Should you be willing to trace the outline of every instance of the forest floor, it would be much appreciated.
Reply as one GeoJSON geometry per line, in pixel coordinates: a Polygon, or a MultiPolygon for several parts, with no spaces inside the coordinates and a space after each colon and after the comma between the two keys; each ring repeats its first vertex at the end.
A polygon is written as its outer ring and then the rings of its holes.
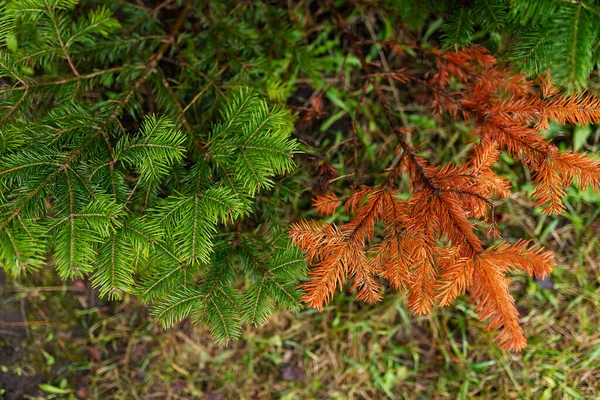
{"type": "Polygon", "coordinates": [[[279,313],[264,328],[247,330],[242,340],[220,347],[213,344],[206,329],[185,321],[167,332],[151,322],[146,309],[129,297],[117,304],[98,301],[86,281],[77,281],[68,286],[48,286],[54,277],[51,267],[20,282],[0,282],[0,391],[6,400],[26,398],[179,399],[284,398],[376,399],[381,398],[418,399],[491,399],[600,399],[600,261],[598,237],[598,208],[584,202],[567,204],[570,211],[559,217],[532,216],[525,194],[522,190],[510,198],[511,212],[504,220],[505,231],[516,225],[556,253],[559,266],[550,279],[536,282],[516,275],[512,287],[522,316],[521,323],[530,343],[522,353],[510,353],[497,348],[470,306],[464,300],[451,307],[437,310],[430,316],[415,317],[406,311],[406,303],[402,293],[390,293],[383,302],[373,306],[358,303],[347,294],[340,294],[322,313],[306,310],[297,315],[279,313]]]}

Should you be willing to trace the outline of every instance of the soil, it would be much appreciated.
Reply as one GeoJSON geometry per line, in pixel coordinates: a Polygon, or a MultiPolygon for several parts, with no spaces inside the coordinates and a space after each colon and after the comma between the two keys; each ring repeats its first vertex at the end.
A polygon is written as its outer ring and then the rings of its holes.
{"type": "Polygon", "coordinates": [[[44,377],[40,375],[28,376],[13,373],[13,368],[22,362],[24,346],[28,338],[26,328],[22,327],[6,326],[6,323],[23,322],[22,314],[20,310],[20,302],[7,301],[11,293],[6,293],[7,287],[3,271],[0,268],[0,379],[0,394],[4,389],[4,393],[0,395],[0,399],[11,400],[23,399],[27,396],[42,395],[38,385],[44,382],[44,377]],[[7,369],[6,373],[1,371],[7,369]]]}

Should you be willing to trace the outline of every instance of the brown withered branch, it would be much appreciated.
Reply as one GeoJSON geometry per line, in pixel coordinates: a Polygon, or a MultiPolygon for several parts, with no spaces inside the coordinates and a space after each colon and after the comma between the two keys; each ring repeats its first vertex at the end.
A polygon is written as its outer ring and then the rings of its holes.
{"type": "MultiPolygon", "coordinates": [[[[544,213],[555,214],[562,212],[565,188],[575,182],[582,190],[589,186],[597,191],[600,184],[600,162],[584,154],[560,150],[540,133],[551,121],[579,124],[600,122],[600,100],[589,93],[563,95],[547,80],[540,80],[538,87],[526,77],[499,65],[486,49],[476,46],[458,51],[429,50],[410,45],[388,42],[388,47],[400,54],[404,45],[432,59],[435,66],[429,77],[413,76],[406,70],[393,71],[396,82],[421,84],[432,93],[431,108],[437,113],[447,113],[454,118],[474,124],[473,136],[478,140],[465,163],[442,166],[430,165],[406,139],[411,131],[399,124],[378,82],[378,75],[365,58],[346,22],[332,6],[331,10],[344,34],[350,48],[360,61],[364,73],[372,84],[399,146],[400,156],[388,170],[388,178],[383,184],[372,187],[359,187],[345,202],[345,212],[353,218],[342,226],[319,221],[301,221],[291,225],[290,234],[294,242],[304,250],[313,266],[309,281],[305,283],[303,300],[311,307],[321,310],[348,279],[354,279],[351,288],[359,299],[372,303],[382,299],[383,287],[375,277],[386,278],[392,287],[408,291],[409,308],[417,314],[427,314],[435,304],[448,305],[468,291],[481,320],[489,320],[488,328],[497,332],[495,339],[505,348],[520,351],[527,343],[519,324],[519,314],[509,291],[510,273],[522,271],[538,279],[547,276],[555,266],[553,254],[528,241],[520,240],[513,244],[502,241],[492,246],[486,246],[475,230],[474,219],[489,223],[488,237],[498,235],[491,215],[493,198],[506,198],[511,194],[509,182],[491,170],[503,150],[533,171],[535,206],[543,206],[544,213]],[[400,200],[395,182],[403,174],[408,176],[412,195],[409,200],[400,200]],[[376,224],[384,225],[383,239],[375,240],[376,224]]],[[[315,197],[314,205],[321,214],[332,215],[343,203],[334,193],[315,197]]]]}

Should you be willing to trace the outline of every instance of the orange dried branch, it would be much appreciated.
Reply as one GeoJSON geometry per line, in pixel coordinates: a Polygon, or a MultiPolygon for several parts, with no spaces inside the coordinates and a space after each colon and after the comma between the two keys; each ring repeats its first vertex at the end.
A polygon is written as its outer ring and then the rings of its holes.
{"type": "Polygon", "coordinates": [[[302,299],[311,307],[321,310],[324,304],[330,301],[337,287],[342,287],[344,281],[347,274],[348,255],[353,254],[353,243],[346,241],[341,231],[334,224],[320,224],[314,221],[301,221],[290,226],[289,233],[292,241],[305,251],[310,260],[317,265],[311,271],[310,281],[302,285],[306,293],[302,299]]]}
{"type": "Polygon", "coordinates": [[[310,261],[320,260],[324,259],[328,254],[321,249],[328,249],[342,242],[344,238],[343,235],[335,225],[326,223],[322,225],[315,221],[301,221],[290,225],[289,234],[295,244],[305,251],[310,261]]]}
{"type": "Polygon", "coordinates": [[[416,247],[413,254],[413,259],[415,264],[409,275],[408,290],[408,297],[409,309],[418,315],[428,314],[435,302],[435,288],[438,272],[436,266],[436,253],[433,244],[429,243],[425,240],[416,243],[416,247]]]}
{"type": "Polygon", "coordinates": [[[494,331],[499,331],[495,339],[501,345],[512,350],[520,350],[527,344],[518,320],[519,313],[514,305],[514,299],[510,294],[509,287],[510,279],[505,276],[510,270],[502,266],[495,265],[492,260],[487,258],[487,253],[483,253],[479,258],[473,261],[474,276],[470,291],[477,305],[476,309],[482,321],[489,320],[488,329],[494,331]]]}
{"type": "Polygon", "coordinates": [[[539,129],[548,129],[548,120],[556,121],[562,125],[569,123],[579,124],[584,125],[590,123],[598,123],[600,120],[600,99],[593,95],[585,92],[575,95],[560,95],[552,97],[549,99],[543,99],[539,98],[535,105],[538,110],[538,117],[540,121],[538,124],[539,129]]]}
{"type": "MultiPolygon", "coordinates": [[[[378,99],[398,144],[395,161],[387,170],[387,179],[379,186],[354,188],[344,206],[351,220],[337,229],[334,225],[303,221],[292,225],[290,232],[293,241],[306,251],[308,257],[315,265],[304,288],[304,299],[310,307],[321,309],[347,279],[355,279],[351,289],[359,299],[371,302],[379,300],[383,290],[376,276],[386,279],[393,288],[407,290],[410,309],[417,314],[427,314],[436,303],[445,307],[465,293],[470,293],[481,320],[488,321],[488,329],[498,332],[495,339],[505,348],[519,351],[527,343],[519,324],[519,315],[509,290],[509,274],[520,270],[535,278],[547,277],[555,266],[552,254],[540,247],[521,240],[511,244],[506,242],[486,247],[474,221],[489,223],[488,236],[499,236],[493,217],[493,198],[507,198],[510,194],[510,183],[493,170],[503,150],[530,168],[535,186],[533,197],[537,206],[543,206],[546,213],[561,213],[566,188],[573,183],[584,189],[589,186],[598,191],[600,187],[600,161],[583,154],[561,151],[539,131],[548,127],[549,121],[586,124],[600,122],[600,99],[588,93],[571,96],[561,94],[546,80],[541,79],[537,90],[533,81],[500,65],[485,48],[477,46],[454,52],[419,48],[417,53],[433,58],[436,68],[420,75],[414,69],[404,68],[394,72],[397,82],[419,82],[431,93],[429,107],[438,113],[446,112],[452,117],[474,125],[473,135],[477,142],[465,162],[443,166],[431,166],[409,139],[411,130],[400,126],[377,79],[376,67],[368,63],[344,19],[332,8],[378,99]],[[410,200],[400,200],[394,186],[402,175],[408,176],[409,188],[412,192],[410,200]]],[[[342,203],[334,194],[315,197],[314,206],[324,215],[332,215],[342,203]]],[[[402,57],[410,57],[412,52],[403,51],[410,46],[386,40],[385,45],[402,57]]],[[[361,118],[357,109],[355,120],[361,118]]]]}
{"type": "Polygon", "coordinates": [[[363,186],[358,190],[354,191],[348,199],[345,204],[345,210],[347,215],[353,214],[361,205],[368,194],[372,192],[374,189],[373,187],[363,186]]]}
{"type": "Polygon", "coordinates": [[[353,263],[350,264],[351,269],[349,277],[354,276],[354,283],[350,290],[352,291],[356,290],[357,292],[355,296],[358,300],[366,301],[368,303],[374,303],[381,300],[383,288],[375,279],[375,272],[372,264],[368,262],[364,252],[362,250],[356,254],[356,258],[353,263]]]}
{"type": "Polygon", "coordinates": [[[492,263],[507,269],[511,266],[519,269],[538,279],[542,279],[550,275],[555,267],[554,256],[552,252],[548,251],[537,245],[530,245],[531,241],[520,240],[513,244],[503,242],[486,250],[486,258],[492,263]]]}
{"type": "Polygon", "coordinates": [[[394,289],[402,289],[406,290],[411,268],[416,264],[414,260],[418,257],[415,253],[415,242],[407,235],[397,230],[393,230],[382,240],[380,244],[371,248],[371,253],[373,256],[371,259],[373,270],[378,271],[381,276],[388,280],[394,289]]]}
{"type": "Polygon", "coordinates": [[[324,215],[329,216],[333,215],[337,209],[341,204],[341,202],[338,198],[334,193],[330,193],[323,195],[319,195],[314,198],[312,202],[313,206],[319,213],[324,215]]]}
{"type": "Polygon", "coordinates": [[[387,209],[395,207],[395,200],[393,192],[388,188],[364,188],[346,202],[352,204],[348,209],[357,211],[355,217],[339,229],[334,225],[303,221],[291,225],[289,232],[293,242],[306,251],[309,258],[317,263],[310,273],[308,282],[303,285],[305,293],[302,299],[311,307],[320,309],[330,300],[337,289],[342,288],[345,281],[354,278],[354,283],[350,290],[357,290],[357,298],[369,302],[374,302],[381,299],[382,286],[374,279],[377,273],[375,264],[368,260],[366,255],[365,242],[371,238],[374,232],[376,222],[387,217],[387,209]],[[359,204],[366,198],[364,205],[359,204]]]}
{"type": "Polygon", "coordinates": [[[472,258],[461,258],[457,259],[450,259],[443,264],[440,278],[440,282],[437,287],[437,293],[436,297],[440,306],[446,306],[452,303],[458,296],[465,294],[472,284],[474,269],[474,263],[472,258]]]}
{"type": "Polygon", "coordinates": [[[305,302],[307,306],[321,311],[326,304],[333,298],[333,295],[338,287],[342,287],[345,280],[346,273],[344,264],[341,255],[334,255],[330,258],[315,265],[311,270],[311,275],[310,280],[302,285],[305,294],[300,299],[305,302]]]}
{"type": "Polygon", "coordinates": [[[383,217],[387,208],[393,205],[393,195],[390,190],[384,188],[379,189],[371,189],[367,200],[365,204],[356,209],[356,216],[349,222],[343,226],[343,231],[347,234],[349,238],[358,240],[362,244],[373,235],[375,227],[375,223],[383,217]]]}

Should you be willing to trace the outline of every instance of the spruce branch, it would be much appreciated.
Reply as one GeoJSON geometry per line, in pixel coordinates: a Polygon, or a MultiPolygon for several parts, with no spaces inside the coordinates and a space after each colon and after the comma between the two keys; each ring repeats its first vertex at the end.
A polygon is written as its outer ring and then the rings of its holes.
{"type": "MultiPolygon", "coordinates": [[[[0,48],[0,159],[0,265],[14,277],[44,267],[49,260],[62,279],[89,278],[101,296],[116,300],[130,294],[151,306],[151,315],[166,328],[187,317],[208,325],[217,342],[239,338],[248,294],[238,283],[245,278],[265,286],[259,303],[268,302],[287,310],[298,310],[300,294],[296,283],[306,266],[300,255],[281,234],[275,239],[272,225],[280,225],[255,213],[257,192],[274,186],[274,177],[294,169],[293,154],[299,146],[291,137],[294,116],[284,106],[269,104],[262,96],[272,84],[246,76],[248,66],[256,62],[241,51],[234,64],[212,68],[222,62],[200,63],[192,49],[210,40],[211,28],[186,23],[203,17],[190,1],[174,3],[169,0],[148,11],[162,23],[150,24],[144,9],[126,4],[116,14],[114,5],[92,9],[87,3],[81,4],[71,0],[26,0],[12,3],[0,17],[0,37],[8,29],[17,39],[17,44],[0,48]],[[230,234],[246,224],[242,219],[249,218],[247,225],[262,231],[255,239],[261,245],[254,255],[261,268],[244,268],[245,256],[237,251],[237,236],[230,234]],[[172,20],[164,9],[171,3],[178,13],[172,20]],[[206,79],[207,87],[199,93],[194,83],[206,79]],[[218,101],[202,95],[214,91],[218,101]],[[238,88],[226,93],[224,87],[238,88]]],[[[253,323],[266,322],[269,313],[257,313],[253,323]]],[[[213,24],[227,23],[231,16],[220,15],[213,24]]],[[[223,38],[233,43],[240,38],[230,35],[223,38]]],[[[203,47],[202,54],[209,55],[214,50],[203,47]]]]}

